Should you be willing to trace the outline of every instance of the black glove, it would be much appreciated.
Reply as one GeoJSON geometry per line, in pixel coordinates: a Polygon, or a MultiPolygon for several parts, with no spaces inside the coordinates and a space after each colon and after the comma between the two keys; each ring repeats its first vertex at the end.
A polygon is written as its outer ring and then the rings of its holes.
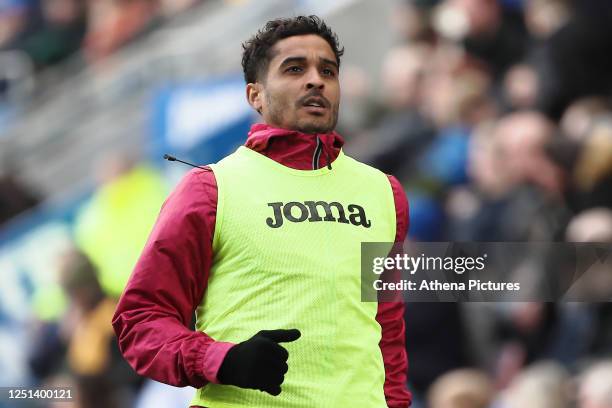
{"type": "Polygon", "coordinates": [[[287,350],[277,343],[284,342],[291,342],[297,340],[301,334],[296,328],[288,330],[262,330],[249,339],[234,346],[228,351],[219,369],[217,377],[221,384],[235,385],[242,388],[259,389],[277,397],[281,392],[281,385],[284,380],[284,375],[288,370],[287,360],[289,356],[287,350]]]}

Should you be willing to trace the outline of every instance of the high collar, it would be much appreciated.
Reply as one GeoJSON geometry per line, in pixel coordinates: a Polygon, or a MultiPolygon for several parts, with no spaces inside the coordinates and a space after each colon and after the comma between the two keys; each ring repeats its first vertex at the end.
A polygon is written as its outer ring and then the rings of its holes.
{"type": "Polygon", "coordinates": [[[322,148],[316,168],[327,166],[328,154],[331,162],[336,159],[345,140],[336,132],[313,134],[308,134],[297,131],[273,127],[266,124],[258,123],[251,126],[245,146],[266,156],[288,167],[300,170],[313,170],[313,160],[317,150],[318,138],[321,142],[322,148]]]}

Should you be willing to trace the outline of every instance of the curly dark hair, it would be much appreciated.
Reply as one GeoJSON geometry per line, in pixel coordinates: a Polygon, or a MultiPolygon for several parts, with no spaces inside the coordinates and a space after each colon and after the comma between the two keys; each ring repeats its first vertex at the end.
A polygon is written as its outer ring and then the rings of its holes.
{"type": "Polygon", "coordinates": [[[339,67],[340,59],[344,52],[344,48],[340,47],[338,37],[320,17],[313,15],[309,16],[299,16],[291,18],[283,18],[271,20],[251,38],[242,44],[243,49],[242,64],[246,83],[254,83],[266,73],[271,59],[270,50],[278,41],[292,36],[314,34],[320,36],[328,42],[335,55],[339,67]]]}

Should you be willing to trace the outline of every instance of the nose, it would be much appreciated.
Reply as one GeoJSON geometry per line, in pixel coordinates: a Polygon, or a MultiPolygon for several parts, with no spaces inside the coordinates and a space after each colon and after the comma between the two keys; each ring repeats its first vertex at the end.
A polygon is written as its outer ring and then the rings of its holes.
{"type": "Polygon", "coordinates": [[[324,82],[318,71],[319,70],[314,69],[310,70],[310,74],[307,78],[306,88],[309,90],[315,88],[317,88],[321,90],[324,88],[324,82]]]}

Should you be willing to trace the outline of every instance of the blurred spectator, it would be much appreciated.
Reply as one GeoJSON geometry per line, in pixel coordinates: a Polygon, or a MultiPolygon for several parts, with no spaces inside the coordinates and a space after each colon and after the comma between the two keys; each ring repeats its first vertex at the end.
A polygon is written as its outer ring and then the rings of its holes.
{"type": "MultiPolygon", "coordinates": [[[[570,220],[566,230],[566,240],[570,242],[585,243],[591,242],[603,244],[612,243],[612,210],[608,208],[592,208],[578,214],[570,220]]],[[[572,289],[578,292],[578,297],[598,301],[604,301],[612,298],[612,274],[610,274],[611,260],[608,253],[603,252],[595,258],[592,265],[587,265],[587,269],[579,272],[585,273],[581,276],[577,276],[572,289]]],[[[612,349],[612,331],[605,328],[605,332],[598,335],[599,339],[608,338],[612,349]]],[[[599,246],[602,250],[606,247],[599,246]]]]}
{"type": "Polygon", "coordinates": [[[514,379],[508,388],[502,395],[499,408],[520,408],[527,407],[550,408],[570,408],[570,403],[571,387],[569,374],[561,365],[550,362],[543,362],[529,367],[514,379]]]}
{"type": "Polygon", "coordinates": [[[529,110],[535,108],[537,100],[537,94],[539,87],[538,78],[537,74],[532,66],[527,64],[518,64],[511,67],[505,75],[503,85],[504,101],[507,105],[507,109],[511,111],[520,110],[529,110]]]}
{"type": "Polygon", "coordinates": [[[101,160],[98,169],[101,185],[90,200],[79,212],[75,226],[75,236],[78,245],[91,259],[98,269],[100,282],[106,294],[112,297],[118,297],[122,291],[135,263],[139,256],[165,197],[167,188],[160,174],[152,168],[143,164],[138,165],[124,155],[111,155],[101,160]]]}
{"type": "MultiPolygon", "coordinates": [[[[475,183],[473,211],[458,213],[449,226],[452,239],[468,240],[501,241],[550,240],[559,239],[569,216],[562,200],[562,193],[565,188],[563,171],[551,159],[545,149],[553,136],[554,126],[543,116],[533,112],[520,112],[502,118],[497,124],[481,126],[477,131],[470,148],[470,159],[467,170],[475,183]]],[[[459,205],[449,207],[459,210],[459,205]]]]}
{"type": "Polygon", "coordinates": [[[556,331],[560,320],[558,308],[554,303],[530,302],[520,302],[509,305],[498,317],[496,335],[501,345],[496,368],[498,384],[504,388],[521,369],[537,360],[549,357],[553,349],[556,331]]]}
{"type": "Polygon", "coordinates": [[[457,124],[471,125],[487,118],[492,113],[488,104],[487,96],[491,79],[485,67],[472,58],[464,54],[457,47],[450,45],[436,47],[429,60],[427,74],[424,76],[422,106],[423,111],[427,116],[432,118],[438,129],[457,124]]]}
{"type": "Polygon", "coordinates": [[[80,48],[86,30],[85,9],[85,3],[80,0],[41,0],[42,23],[37,30],[25,38],[21,47],[32,59],[36,67],[40,68],[60,62],[75,52],[80,48]]]}
{"type": "Polygon", "coordinates": [[[538,107],[552,117],[558,118],[566,107],[575,99],[588,95],[608,96],[612,88],[612,80],[609,74],[612,68],[612,4],[606,1],[592,0],[571,2],[574,8],[572,15],[563,26],[552,34],[544,43],[535,58],[538,75],[541,80],[539,91],[538,107]]]}
{"type": "Polygon", "coordinates": [[[425,43],[418,43],[408,46],[399,46],[390,50],[385,57],[382,64],[381,81],[384,101],[385,105],[390,112],[396,112],[417,107],[422,97],[421,81],[427,69],[428,61],[432,51],[431,47],[425,43]]]}
{"type": "Polygon", "coordinates": [[[495,136],[497,141],[500,155],[499,159],[503,165],[503,171],[508,175],[510,186],[516,186],[525,183],[533,184],[546,193],[557,196],[561,194],[563,187],[562,175],[560,171],[550,159],[546,152],[546,145],[553,136],[554,125],[544,117],[536,113],[523,112],[508,116],[500,120],[495,136]]]}
{"type": "MultiPolygon", "coordinates": [[[[481,66],[468,58],[452,59],[456,50],[444,47],[437,49],[432,68],[426,77],[422,111],[432,119],[438,130],[432,141],[422,154],[417,169],[419,177],[443,188],[465,183],[467,179],[468,146],[473,127],[477,124],[493,116],[495,112],[491,99],[487,95],[490,83],[490,76],[481,66]]],[[[398,173],[401,178],[408,169],[402,168],[398,173]]]]}
{"type": "Polygon", "coordinates": [[[419,108],[422,98],[421,79],[427,69],[427,61],[430,56],[431,48],[425,44],[417,44],[409,46],[401,46],[391,49],[387,54],[383,62],[381,75],[383,96],[383,113],[379,115],[377,123],[365,132],[352,148],[354,152],[384,171],[395,174],[399,166],[408,167],[414,166],[414,160],[430,141],[433,135],[433,129],[429,120],[424,117],[419,108]],[[370,140],[377,140],[376,146],[371,144],[370,140]],[[360,150],[363,144],[364,150],[360,150]]]}
{"type": "Polygon", "coordinates": [[[436,380],[432,386],[428,396],[429,408],[487,408],[492,401],[494,396],[494,388],[488,376],[484,373],[477,370],[467,369],[460,369],[445,374],[436,380]]]}
{"type": "Polygon", "coordinates": [[[574,194],[571,198],[571,203],[577,212],[588,208],[604,206],[610,208],[612,205],[612,117],[606,117],[594,123],[581,145],[577,157],[572,176],[574,194]]]}
{"type": "Polygon", "coordinates": [[[105,296],[98,281],[95,267],[84,254],[76,251],[64,255],[60,272],[62,285],[72,305],[62,323],[62,329],[67,340],[67,361],[71,372],[76,378],[78,400],[81,407],[129,407],[131,402],[130,387],[138,387],[140,380],[120,354],[111,324],[111,320],[115,307],[115,301],[105,296]]]}
{"type": "Polygon", "coordinates": [[[468,341],[469,337],[464,324],[465,315],[459,303],[410,303],[405,309],[406,331],[406,347],[410,362],[409,377],[412,392],[419,396],[425,396],[431,385],[440,376],[449,371],[472,365],[468,341]]]}
{"type": "Polygon", "coordinates": [[[579,408],[607,408],[612,407],[612,360],[605,360],[592,365],[581,376],[579,388],[579,408]]]}
{"type": "Polygon", "coordinates": [[[159,5],[156,0],[95,0],[87,2],[87,9],[88,27],[85,39],[85,53],[90,61],[95,62],[109,55],[123,45],[149,29],[154,24],[159,5]]]}
{"type": "Polygon", "coordinates": [[[520,60],[525,54],[528,43],[527,31],[521,14],[512,9],[503,7],[501,3],[496,0],[446,0],[438,9],[434,18],[434,25],[436,29],[442,36],[452,40],[461,42],[468,53],[486,63],[496,79],[500,79],[509,67],[520,60]]]}
{"type": "Polygon", "coordinates": [[[75,401],[78,407],[106,407],[115,408],[130,407],[136,391],[141,384],[141,379],[133,371],[121,356],[110,321],[115,309],[115,301],[105,295],[98,281],[96,269],[86,255],[72,247],[60,257],[58,272],[61,286],[68,300],[69,306],[60,320],[56,322],[36,322],[32,328],[31,337],[35,340],[32,345],[29,360],[32,371],[40,384],[65,387],[69,385],[75,385],[75,401]]]}
{"type": "Polygon", "coordinates": [[[566,24],[570,17],[571,12],[568,0],[525,0],[525,22],[530,34],[533,38],[541,40],[549,37],[566,24]]]}
{"type": "Polygon", "coordinates": [[[401,41],[405,42],[420,41],[433,41],[435,34],[431,22],[430,16],[433,8],[440,0],[401,0],[396,2],[394,11],[391,15],[391,26],[401,41]]]}
{"type": "Polygon", "coordinates": [[[566,231],[566,238],[568,242],[589,242],[612,243],[612,210],[608,208],[594,208],[576,215],[570,222],[566,231]]]}
{"type": "MultiPolygon", "coordinates": [[[[589,242],[612,243],[612,208],[594,208],[578,214],[570,222],[566,231],[566,241],[571,242],[589,242]]],[[[612,304],[608,302],[600,302],[590,305],[594,317],[591,329],[592,333],[589,339],[589,353],[594,356],[607,356],[612,355],[612,304]]],[[[608,256],[607,263],[603,263],[598,259],[587,272],[587,279],[578,279],[572,288],[581,296],[590,297],[594,299],[609,299],[612,292],[612,278],[609,267],[610,260],[608,256]]]]}
{"type": "Polygon", "coordinates": [[[560,126],[563,134],[570,140],[575,143],[580,143],[588,136],[588,132],[591,131],[594,124],[597,120],[609,114],[609,105],[605,99],[600,97],[584,97],[573,102],[565,111],[560,121],[560,126]]]}

